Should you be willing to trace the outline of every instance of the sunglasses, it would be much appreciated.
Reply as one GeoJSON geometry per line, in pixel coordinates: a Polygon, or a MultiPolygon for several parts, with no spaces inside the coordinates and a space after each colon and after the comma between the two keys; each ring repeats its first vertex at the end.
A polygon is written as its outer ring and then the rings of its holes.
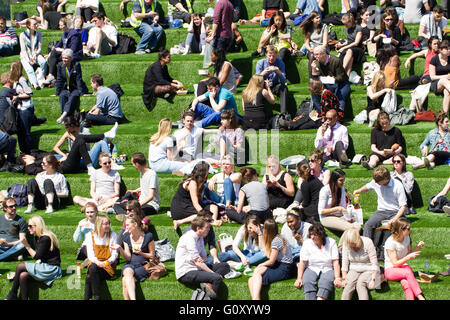
{"type": "Polygon", "coordinates": [[[393,19],[391,18],[387,18],[383,20],[387,21],[393,21],[393,19]]]}
{"type": "Polygon", "coordinates": [[[406,227],[402,227],[402,230],[411,230],[410,226],[404,226],[406,227]]]}
{"type": "Polygon", "coordinates": [[[131,208],[127,208],[126,211],[129,212],[133,211],[133,209],[131,208]]]}
{"type": "Polygon", "coordinates": [[[317,160],[313,159],[309,159],[308,162],[311,162],[309,163],[314,162],[317,160]]]}
{"type": "Polygon", "coordinates": [[[29,223],[28,228],[31,228],[36,226],[34,225],[30,225],[29,223]]]}
{"type": "Polygon", "coordinates": [[[15,208],[18,206],[15,204],[13,205],[7,205],[7,207],[13,209],[11,208],[15,208]]]}
{"type": "Polygon", "coordinates": [[[402,163],[402,160],[393,160],[393,163],[402,163]]]}
{"type": "Polygon", "coordinates": [[[107,162],[104,162],[101,164],[106,165],[110,165],[111,163],[111,161],[107,162]]]}
{"type": "Polygon", "coordinates": [[[206,220],[208,223],[212,223],[213,221],[213,219],[208,219],[206,220]]]}
{"type": "Polygon", "coordinates": [[[330,117],[326,117],[326,121],[327,120],[331,121],[335,119],[331,117],[330,119],[330,117]]]}

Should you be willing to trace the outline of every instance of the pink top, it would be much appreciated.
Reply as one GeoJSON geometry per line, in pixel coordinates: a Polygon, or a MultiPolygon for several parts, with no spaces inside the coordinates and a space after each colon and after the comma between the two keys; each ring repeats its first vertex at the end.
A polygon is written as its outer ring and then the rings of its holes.
{"type": "Polygon", "coordinates": [[[428,50],[427,54],[425,58],[425,64],[424,73],[422,77],[428,75],[429,75],[429,65],[432,58],[438,54],[439,53],[435,53],[431,50],[428,50]]]}

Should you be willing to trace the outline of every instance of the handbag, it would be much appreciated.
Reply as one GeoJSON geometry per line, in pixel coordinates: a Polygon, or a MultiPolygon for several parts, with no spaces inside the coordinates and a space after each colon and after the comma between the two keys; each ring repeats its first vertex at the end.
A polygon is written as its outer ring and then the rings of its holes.
{"type": "Polygon", "coordinates": [[[382,110],[389,114],[391,114],[395,112],[397,108],[397,97],[394,90],[390,93],[387,93],[384,98],[381,106],[382,110]]]}
{"type": "Polygon", "coordinates": [[[167,270],[164,264],[160,262],[159,256],[154,258],[155,259],[151,259],[144,264],[143,267],[145,270],[149,275],[149,279],[152,280],[157,280],[162,277],[168,274],[167,270]]]}
{"type": "Polygon", "coordinates": [[[414,118],[415,121],[435,121],[435,117],[434,113],[432,109],[427,110],[422,112],[417,112],[414,118]]]}
{"type": "Polygon", "coordinates": [[[163,262],[176,259],[175,258],[175,250],[173,246],[170,242],[168,238],[165,239],[157,241],[155,241],[155,244],[156,256],[158,256],[161,262],[163,262]]]}
{"type": "Polygon", "coordinates": [[[233,246],[233,239],[231,235],[226,233],[221,233],[219,236],[218,245],[221,252],[226,252],[226,250],[233,246]]]}

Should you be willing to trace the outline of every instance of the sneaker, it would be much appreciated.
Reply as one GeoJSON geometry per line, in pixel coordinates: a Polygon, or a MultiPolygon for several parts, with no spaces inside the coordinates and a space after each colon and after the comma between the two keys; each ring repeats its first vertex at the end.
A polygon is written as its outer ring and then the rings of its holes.
{"type": "Polygon", "coordinates": [[[19,255],[18,257],[17,255],[17,261],[23,261],[24,259],[23,255],[19,255]]]}
{"type": "Polygon", "coordinates": [[[146,52],[144,53],[150,54],[151,53],[151,49],[148,48],[144,50],[146,52]]]}
{"type": "Polygon", "coordinates": [[[247,266],[244,271],[244,275],[247,276],[252,276],[253,274],[253,270],[249,267],[251,266],[247,266]]]}
{"type": "Polygon", "coordinates": [[[231,271],[224,276],[225,279],[232,279],[237,278],[241,276],[241,272],[237,272],[233,270],[231,271]]]}
{"type": "Polygon", "coordinates": [[[91,55],[91,58],[96,59],[100,58],[102,56],[100,55],[101,54],[95,53],[91,55]]]}
{"type": "Polygon", "coordinates": [[[53,80],[54,82],[55,78],[51,73],[50,75],[48,75],[46,80],[43,81],[44,86],[45,85],[48,85],[52,83],[53,80]]]}
{"type": "Polygon", "coordinates": [[[106,213],[109,214],[115,214],[115,212],[114,208],[111,207],[107,209],[106,213]]]}
{"type": "Polygon", "coordinates": [[[213,289],[211,283],[201,283],[200,286],[203,291],[212,299],[216,299],[217,295],[213,289]]]}
{"type": "Polygon", "coordinates": [[[52,206],[48,206],[45,212],[46,214],[50,214],[54,212],[54,210],[52,206]]]}
{"type": "Polygon", "coordinates": [[[32,205],[28,205],[27,209],[23,212],[26,214],[29,214],[35,211],[35,209],[32,205]]]}
{"type": "Polygon", "coordinates": [[[428,170],[432,170],[433,169],[433,165],[432,165],[427,157],[426,157],[422,160],[424,160],[425,165],[428,170]]]}
{"type": "Polygon", "coordinates": [[[134,53],[137,55],[143,55],[147,53],[143,50],[139,50],[134,53]]]}
{"type": "Polygon", "coordinates": [[[343,150],[341,154],[341,159],[342,163],[347,163],[348,161],[349,160],[345,150],[343,150]]]}
{"type": "Polygon", "coordinates": [[[361,161],[361,165],[368,170],[372,170],[373,168],[370,166],[368,161],[361,161]]]}
{"type": "Polygon", "coordinates": [[[118,164],[114,162],[112,162],[111,169],[114,170],[123,170],[126,168],[122,165],[118,164]]]}
{"type": "Polygon", "coordinates": [[[450,206],[449,205],[445,205],[444,207],[443,205],[443,211],[448,214],[450,214],[450,206]]]}

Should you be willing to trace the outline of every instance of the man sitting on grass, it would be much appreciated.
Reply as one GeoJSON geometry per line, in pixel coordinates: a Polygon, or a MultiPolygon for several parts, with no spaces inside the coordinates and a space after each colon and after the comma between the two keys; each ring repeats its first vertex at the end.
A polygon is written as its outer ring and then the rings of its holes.
{"type": "Polygon", "coordinates": [[[365,193],[371,190],[375,190],[378,200],[377,205],[377,209],[365,224],[364,229],[363,236],[373,239],[374,230],[381,225],[383,220],[388,220],[388,225],[390,226],[401,217],[403,216],[407,208],[407,200],[403,185],[399,180],[391,178],[389,170],[381,166],[375,169],[372,175],[373,180],[368,183],[364,186],[354,191],[353,195],[365,193]]]}
{"type": "Polygon", "coordinates": [[[116,28],[113,25],[105,23],[105,14],[101,12],[94,13],[91,21],[95,26],[90,29],[88,38],[87,47],[87,55],[92,58],[100,58],[101,55],[107,55],[112,53],[112,49],[117,45],[118,41],[116,28]]]}
{"type": "Polygon", "coordinates": [[[238,114],[236,102],[232,93],[220,85],[220,80],[216,77],[212,77],[206,81],[208,92],[195,98],[191,105],[190,110],[195,113],[195,119],[202,119],[196,122],[195,126],[203,128],[212,125],[220,125],[221,120],[220,115],[223,111],[233,108],[240,121],[242,119],[238,114]],[[208,99],[212,107],[210,107],[202,103],[208,99]]]}
{"type": "Polygon", "coordinates": [[[86,121],[91,124],[96,125],[112,125],[116,123],[116,122],[120,123],[124,120],[124,116],[122,112],[121,105],[119,98],[115,92],[111,89],[103,85],[103,79],[100,74],[96,74],[91,76],[90,83],[93,90],[96,94],[97,99],[96,104],[92,108],[86,115],[86,121]]]}
{"type": "Polygon", "coordinates": [[[2,261],[16,257],[20,260],[23,260],[22,254],[26,252],[24,244],[21,241],[25,239],[27,230],[27,223],[22,217],[16,214],[16,201],[12,198],[8,198],[3,201],[2,208],[5,213],[0,216],[0,261],[2,261]]]}

